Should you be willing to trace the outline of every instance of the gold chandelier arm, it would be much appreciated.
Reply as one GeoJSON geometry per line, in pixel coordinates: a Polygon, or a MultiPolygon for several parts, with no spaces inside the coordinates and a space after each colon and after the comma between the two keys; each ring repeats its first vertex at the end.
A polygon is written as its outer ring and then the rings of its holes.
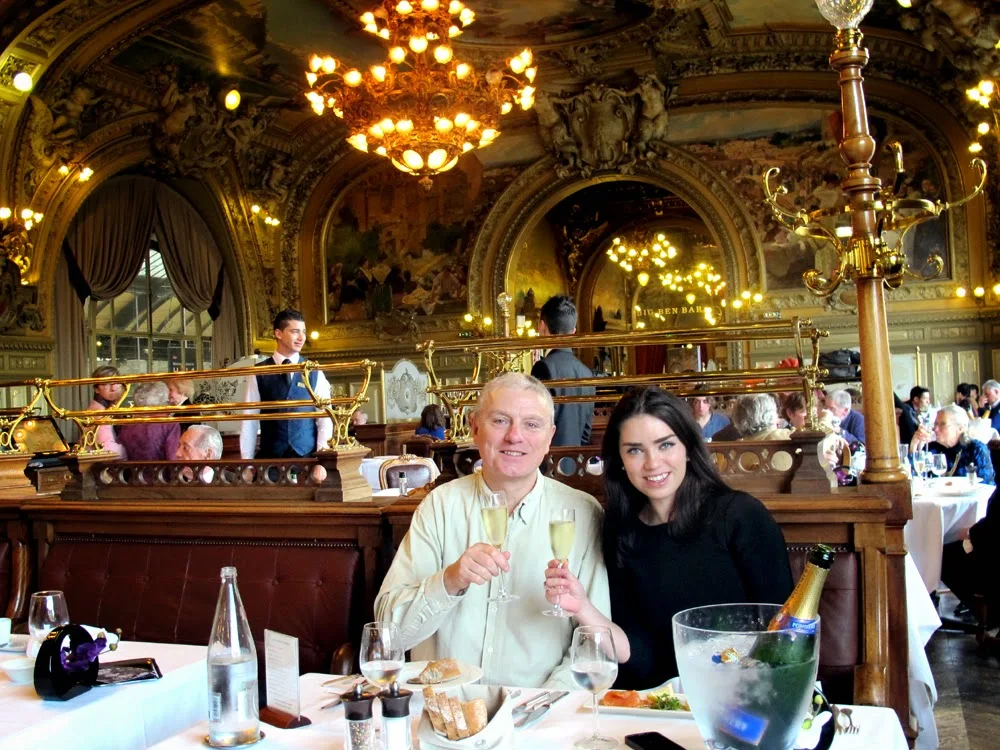
{"type": "Polygon", "coordinates": [[[954,202],[946,202],[941,205],[940,211],[948,210],[963,205],[978,196],[983,190],[986,184],[988,168],[984,160],[980,158],[975,158],[970,162],[970,166],[979,172],[979,183],[970,194],[965,197],[954,202]]]}
{"type": "Polygon", "coordinates": [[[883,193],[887,198],[892,199],[899,195],[907,174],[904,164],[904,155],[902,143],[895,139],[890,139],[885,144],[884,149],[892,154],[895,176],[892,187],[884,189],[883,193]]]}
{"type": "Polygon", "coordinates": [[[32,415],[37,404],[42,395],[42,379],[37,379],[30,382],[24,382],[23,385],[30,385],[35,388],[35,392],[28,403],[20,409],[10,422],[5,418],[0,418],[0,455],[11,453],[24,453],[28,451],[23,447],[18,447],[15,438],[16,429],[20,422],[32,415]]]}
{"type": "Polygon", "coordinates": [[[788,190],[785,186],[779,184],[776,190],[772,191],[770,184],[771,177],[777,177],[780,173],[780,167],[769,167],[763,175],[762,182],[766,202],[770,205],[780,221],[787,226],[792,227],[798,224],[803,224],[809,219],[807,214],[804,210],[792,211],[778,204],[778,197],[787,194],[788,190]]]}
{"type": "Polygon", "coordinates": [[[903,268],[902,273],[913,278],[925,281],[932,280],[938,276],[943,270],[943,260],[941,256],[937,254],[933,254],[928,257],[923,266],[919,271],[914,271],[907,263],[903,268]]]}
{"type": "Polygon", "coordinates": [[[845,278],[843,271],[843,261],[841,261],[841,265],[836,268],[831,275],[830,279],[824,279],[821,274],[817,269],[811,269],[803,274],[803,280],[806,286],[816,295],[824,298],[833,294],[843,282],[845,278]]]}

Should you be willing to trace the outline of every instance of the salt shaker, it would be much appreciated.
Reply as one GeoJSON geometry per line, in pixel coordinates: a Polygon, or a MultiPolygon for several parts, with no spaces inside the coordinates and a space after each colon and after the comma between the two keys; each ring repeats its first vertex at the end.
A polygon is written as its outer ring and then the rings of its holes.
{"type": "Polygon", "coordinates": [[[382,744],[382,750],[411,750],[412,745],[409,708],[409,703],[412,693],[399,687],[398,682],[393,682],[389,689],[379,695],[382,706],[382,726],[381,730],[382,744]]]}
{"type": "Polygon", "coordinates": [[[373,706],[376,695],[363,693],[359,683],[353,690],[340,696],[344,707],[346,723],[346,750],[376,750],[375,739],[375,730],[373,716],[373,706]]]}
{"type": "Polygon", "coordinates": [[[399,495],[403,497],[407,496],[408,492],[407,479],[405,472],[400,471],[398,475],[398,481],[399,495]]]}

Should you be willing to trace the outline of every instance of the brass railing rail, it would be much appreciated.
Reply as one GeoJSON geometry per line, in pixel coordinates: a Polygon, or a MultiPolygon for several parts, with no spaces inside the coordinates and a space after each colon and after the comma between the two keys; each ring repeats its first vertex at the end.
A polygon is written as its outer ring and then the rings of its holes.
{"type": "Polygon", "coordinates": [[[645,385],[668,386],[678,395],[737,395],[760,392],[780,392],[801,389],[806,399],[811,428],[815,429],[814,391],[827,372],[819,367],[819,340],[829,335],[827,331],[819,329],[808,320],[795,317],[789,320],[769,321],[723,325],[710,328],[658,330],[654,331],[589,333],[529,338],[495,338],[437,344],[431,340],[418,345],[417,350],[423,352],[429,375],[428,392],[439,396],[451,416],[451,428],[447,433],[449,440],[466,441],[471,437],[469,417],[483,384],[483,357],[489,357],[491,362],[487,378],[504,371],[518,371],[522,368],[521,355],[526,351],[538,349],[660,345],[665,346],[700,343],[733,343],[756,340],[791,340],[801,366],[797,368],[770,368],[556,380],[545,381],[550,388],[594,387],[598,391],[594,395],[556,396],[555,403],[607,402],[619,399],[623,388],[645,385]],[[473,355],[473,369],[465,384],[443,384],[435,369],[435,353],[461,352],[473,355]],[[805,364],[807,344],[812,364],[805,364]]]}
{"type": "Polygon", "coordinates": [[[34,386],[37,390],[29,403],[14,415],[0,414],[0,453],[23,452],[14,439],[17,424],[31,414],[40,398],[44,397],[54,417],[73,421],[80,430],[81,438],[73,450],[74,455],[91,454],[103,450],[96,437],[96,426],[106,424],[175,423],[195,419],[200,422],[295,419],[330,417],[335,429],[327,447],[331,450],[358,445],[348,433],[351,416],[360,405],[368,401],[367,392],[375,362],[366,359],[354,362],[326,364],[304,361],[295,364],[269,365],[218,370],[200,370],[71,379],[45,379],[0,383],[0,388],[34,386]],[[154,381],[225,379],[271,374],[287,374],[302,373],[302,382],[310,398],[279,401],[268,401],[128,407],[122,407],[134,384],[154,381]],[[58,388],[119,383],[124,385],[122,396],[107,409],[96,410],[64,408],[56,402],[53,391],[58,388]],[[336,396],[321,398],[314,391],[309,378],[311,372],[352,372],[363,371],[363,382],[355,395],[350,397],[336,396]],[[316,408],[310,411],[290,411],[310,406],[316,408]],[[259,413],[246,413],[255,409],[263,410],[259,413]]]}

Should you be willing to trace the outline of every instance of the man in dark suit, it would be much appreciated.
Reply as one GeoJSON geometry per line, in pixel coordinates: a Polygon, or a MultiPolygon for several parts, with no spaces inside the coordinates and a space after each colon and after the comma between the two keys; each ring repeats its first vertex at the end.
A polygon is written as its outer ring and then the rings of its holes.
{"type": "MultiPolygon", "coordinates": [[[[992,629],[1000,625],[1000,580],[996,574],[1000,560],[1000,490],[996,490],[990,498],[986,516],[967,530],[959,533],[959,540],[944,545],[941,578],[966,607],[972,603],[975,594],[983,594],[986,598],[988,617],[987,628],[992,629]]],[[[997,638],[997,632],[991,632],[990,637],[997,638]]]]}
{"type": "MultiPolygon", "coordinates": [[[[240,443],[242,459],[259,458],[295,458],[312,455],[314,451],[326,447],[333,431],[332,422],[327,416],[315,419],[265,420],[246,420],[242,422],[240,443]],[[256,448],[258,428],[260,432],[260,448],[256,448]]],[[[256,402],[295,400],[306,400],[310,397],[300,372],[288,374],[268,374],[246,378],[242,402],[256,402]]],[[[308,336],[303,315],[296,310],[288,309],[278,313],[273,323],[276,346],[272,357],[256,364],[260,366],[276,364],[293,364],[301,361],[301,350],[308,336]]],[[[330,398],[330,386],[323,372],[314,369],[310,373],[310,385],[319,398],[330,398]]],[[[282,408],[285,411],[315,412],[314,406],[282,408]]],[[[245,413],[255,413],[259,410],[249,410],[245,413]]]]}
{"type": "Polygon", "coordinates": [[[899,418],[899,425],[900,443],[908,445],[920,426],[920,415],[928,413],[931,401],[930,390],[921,386],[914,386],[910,392],[910,399],[901,408],[902,413],[899,418]]]}
{"type": "MultiPolygon", "coordinates": [[[[594,408],[593,402],[583,403],[555,403],[555,419],[556,431],[551,446],[579,446],[589,444],[594,408]]],[[[579,361],[569,348],[549,350],[532,368],[531,375],[543,381],[573,378],[586,378],[593,377],[592,371],[579,361]]],[[[574,334],[577,327],[577,312],[574,304],[567,296],[557,295],[549,299],[541,308],[538,329],[540,336],[574,334]]],[[[593,395],[597,390],[593,387],[550,388],[552,396],[571,395],[593,395]]]]}

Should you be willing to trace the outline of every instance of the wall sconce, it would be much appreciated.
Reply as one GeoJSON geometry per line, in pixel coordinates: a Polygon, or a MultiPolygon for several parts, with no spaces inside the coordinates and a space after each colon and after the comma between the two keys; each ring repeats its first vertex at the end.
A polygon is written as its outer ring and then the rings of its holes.
{"type": "MultiPolygon", "coordinates": [[[[960,286],[955,289],[954,294],[956,298],[963,299],[971,297],[974,302],[980,306],[985,305],[987,296],[987,289],[982,286],[978,286],[970,290],[963,286],[960,286]]],[[[993,285],[992,290],[994,298],[1000,298],[1000,282],[993,285]]]]}
{"type": "Polygon", "coordinates": [[[76,176],[77,181],[82,183],[90,180],[95,171],[86,165],[79,164],[63,163],[57,171],[62,177],[68,177],[73,171],[80,170],[76,176]]]}
{"type": "Polygon", "coordinates": [[[276,227],[281,224],[280,220],[272,216],[269,211],[257,204],[253,204],[251,207],[251,212],[256,216],[262,219],[266,225],[276,227]]]}
{"type": "Polygon", "coordinates": [[[462,330],[459,337],[468,338],[470,337],[485,338],[493,336],[493,319],[489,316],[483,316],[477,312],[467,312],[463,317],[461,324],[462,330]]]}

